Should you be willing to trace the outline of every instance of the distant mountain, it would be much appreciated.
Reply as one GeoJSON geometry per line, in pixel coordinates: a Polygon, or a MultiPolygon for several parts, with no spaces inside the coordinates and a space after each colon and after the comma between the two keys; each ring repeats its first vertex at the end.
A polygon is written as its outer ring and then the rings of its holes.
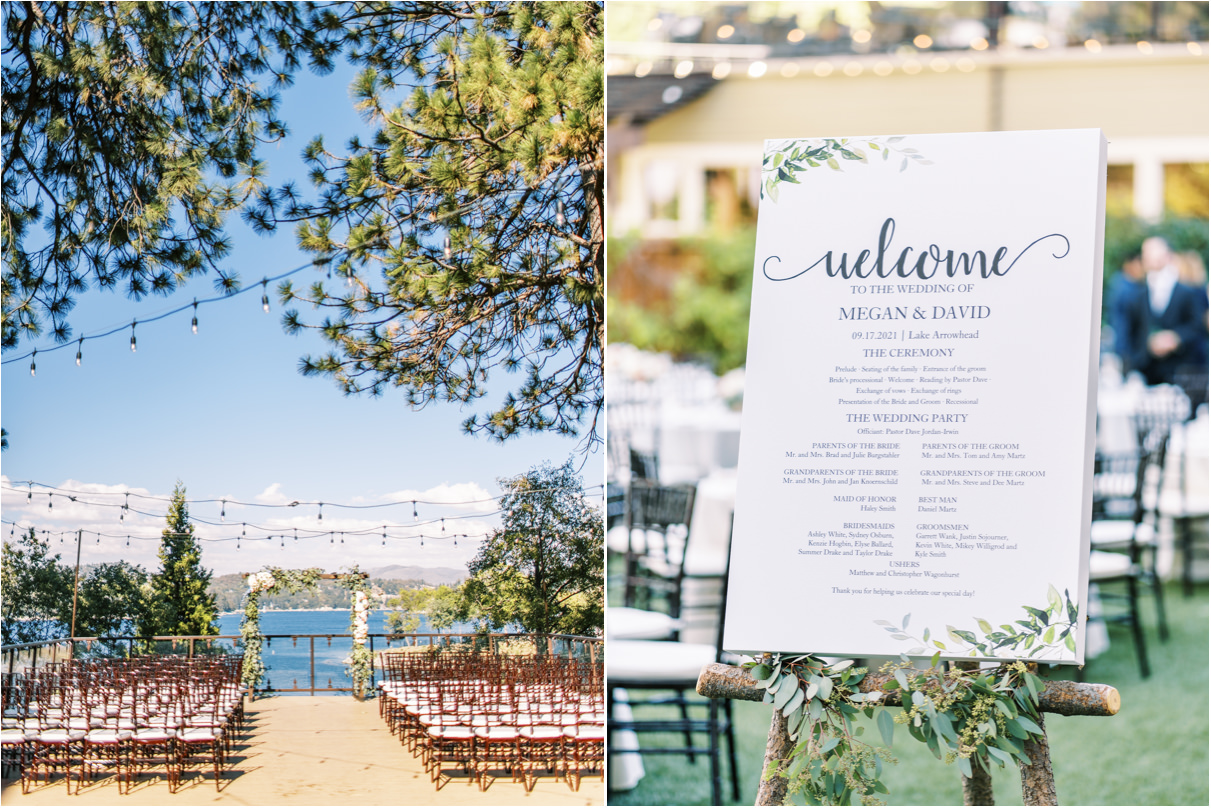
{"type": "Polygon", "coordinates": [[[432,586],[449,585],[454,585],[469,577],[466,568],[455,568],[441,567],[431,568],[408,565],[393,565],[367,571],[372,578],[391,579],[419,582],[432,586]]]}

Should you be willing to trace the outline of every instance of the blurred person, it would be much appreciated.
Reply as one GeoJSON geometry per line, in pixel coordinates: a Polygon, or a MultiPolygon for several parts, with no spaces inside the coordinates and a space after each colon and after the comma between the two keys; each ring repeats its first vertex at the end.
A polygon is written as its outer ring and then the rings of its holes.
{"type": "Polygon", "coordinates": [[[1124,263],[1121,269],[1111,280],[1107,295],[1108,319],[1114,333],[1114,351],[1121,358],[1123,376],[1133,371],[1141,372],[1148,359],[1146,344],[1148,321],[1146,314],[1147,288],[1144,281],[1145,274],[1140,253],[1137,249],[1124,263]]]}
{"type": "Polygon", "coordinates": [[[1179,272],[1179,282],[1192,287],[1198,292],[1204,307],[1204,314],[1208,304],[1207,273],[1202,258],[1199,252],[1192,250],[1174,254],[1179,272]]]}
{"type": "Polygon", "coordinates": [[[1143,241],[1141,251],[1147,294],[1141,301],[1147,327],[1143,334],[1134,333],[1135,344],[1132,349],[1139,356],[1144,357],[1141,369],[1148,384],[1172,383],[1178,371],[1194,369],[1206,370],[1207,328],[1205,299],[1195,287],[1181,283],[1178,263],[1165,238],[1154,236],[1143,241]],[[1141,346],[1147,353],[1140,353],[1141,346]]]}

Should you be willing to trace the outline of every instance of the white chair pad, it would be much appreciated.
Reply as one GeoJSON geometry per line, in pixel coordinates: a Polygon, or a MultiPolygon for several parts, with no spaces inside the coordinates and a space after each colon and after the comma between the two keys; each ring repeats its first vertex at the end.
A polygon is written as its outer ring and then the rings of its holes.
{"type": "Polygon", "coordinates": [[[610,643],[606,659],[607,679],[623,682],[665,683],[676,684],[696,683],[701,669],[706,665],[715,662],[716,650],[713,645],[689,643],[618,640],[610,643]]]}
{"type": "Polygon", "coordinates": [[[612,640],[656,640],[669,638],[674,631],[684,628],[684,621],[659,612],[648,611],[627,607],[608,607],[606,613],[607,639],[612,640]]]}
{"type": "Polygon", "coordinates": [[[1131,559],[1126,555],[1119,553],[1100,551],[1093,551],[1090,556],[1089,573],[1091,580],[1095,580],[1128,576],[1132,574],[1134,569],[1131,559]]]}

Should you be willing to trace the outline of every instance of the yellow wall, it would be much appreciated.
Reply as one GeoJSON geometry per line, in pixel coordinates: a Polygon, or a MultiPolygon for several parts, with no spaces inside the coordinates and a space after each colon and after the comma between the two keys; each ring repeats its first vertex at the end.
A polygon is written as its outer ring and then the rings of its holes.
{"type": "Polygon", "coordinates": [[[1189,135],[1206,137],[1208,130],[1208,57],[1170,54],[1160,58],[1126,55],[1110,58],[1078,53],[1060,59],[1044,56],[977,62],[974,71],[965,73],[952,66],[942,74],[925,67],[918,75],[908,75],[899,70],[883,78],[871,72],[876,61],[866,58],[862,76],[844,76],[839,62],[832,75],[822,78],[806,69],[793,79],[776,75],[755,79],[740,75],[723,80],[701,99],[653,122],[645,131],[646,143],[762,141],[767,138],[977,131],[992,129],[992,99],[996,70],[1002,71],[1001,129],[1103,128],[1108,138],[1189,135]]]}

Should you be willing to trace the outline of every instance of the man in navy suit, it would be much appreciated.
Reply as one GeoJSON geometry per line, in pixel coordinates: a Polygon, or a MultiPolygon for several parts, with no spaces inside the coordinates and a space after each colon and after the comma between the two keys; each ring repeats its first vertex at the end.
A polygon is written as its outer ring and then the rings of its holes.
{"type": "Polygon", "coordinates": [[[1181,370],[1206,372],[1207,338],[1206,311],[1197,290],[1180,282],[1179,272],[1167,242],[1162,237],[1152,237],[1145,240],[1141,248],[1147,294],[1138,296],[1137,316],[1143,316],[1147,331],[1135,334],[1133,355],[1140,357],[1142,373],[1149,384],[1173,383],[1176,374],[1181,370]]]}
{"type": "Polygon", "coordinates": [[[1141,371],[1148,362],[1147,339],[1149,320],[1147,308],[1147,288],[1144,281],[1145,273],[1138,249],[1124,263],[1120,271],[1111,280],[1107,293],[1107,318],[1114,332],[1114,351],[1121,358],[1123,376],[1133,371],[1141,371]]]}

